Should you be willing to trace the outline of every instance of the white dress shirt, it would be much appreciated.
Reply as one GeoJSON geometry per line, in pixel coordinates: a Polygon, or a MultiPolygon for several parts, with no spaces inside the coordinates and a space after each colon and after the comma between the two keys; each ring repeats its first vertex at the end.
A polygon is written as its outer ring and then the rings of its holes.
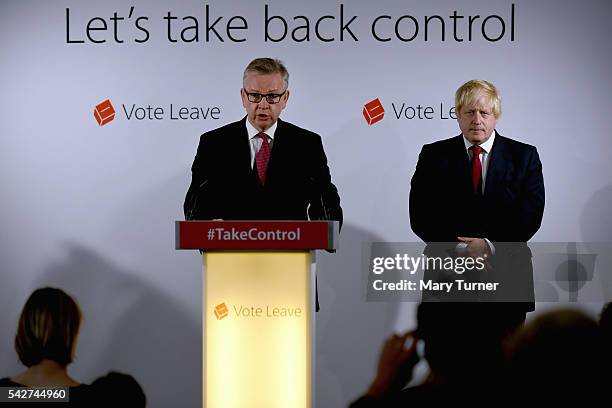
{"type": "MultiPolygon", "coordinates": [[[[480,159],[482,166],[482,189],[481,193],[484,194],[486,178],[489,162],[490,153],[492,148],[496,133],[494,129],[491,135],[484,143],[478,145],[482,148],[482,152],[480,154],[480,159]]],[[[469,141],[463,135],[463,140],[465,145],[466,151],[471,162],[472,156],[472,150],[469,149],[474,145],[469,141]]]]}
{"type": "MultiPolygon", "coordinates": [[[[490,155],[496,133],[494,129],[491,135],[484,143],[479,145],[482,149],[480,155],[480,159],[482,166],[482,194],[484,194],[485,188],[486,177],[488,169],[490,155]]],[[[466,151],[471,162],[473,151],[469,149],[474,145],[469,141],[463,135],[463,140],[465,145],[466,151]]],[[[456,252],[462,254],[467,246],[467,243],[459,243],[456,248],[456,252]]],[[[487,243],[492,254],[495,255],[495,247],[489,239],[485,237],[484,239],[487,243]]]]}
{"type": "MultiPolygon", "coordinates": [[[[250,144],[251,162],[251,168],[253,168],[256,155],[260,148],[263,142],[263,140],[258,136],[261,132],[252,125],[247,118],[246,123],[246,128],[250,144]]],[[[269,137],[270,149],[272,149],[275,133],[277,126],[278,120],[273,125],[264,132],[269,137]]]]}

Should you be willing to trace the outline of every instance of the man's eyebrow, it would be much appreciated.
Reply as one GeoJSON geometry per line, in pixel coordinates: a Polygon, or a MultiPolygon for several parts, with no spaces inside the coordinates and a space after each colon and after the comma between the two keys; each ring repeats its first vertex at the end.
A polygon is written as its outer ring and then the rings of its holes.
{"type": "Polygon", "coordinates": [[[268,95],[277,94],[281,93],[281,92],[274,90],[270,92],[266,93],[264,93],[261,91],[257,90],[249,91],[245,89],[248,93],[257,93],[263,95],[268,95]]]}

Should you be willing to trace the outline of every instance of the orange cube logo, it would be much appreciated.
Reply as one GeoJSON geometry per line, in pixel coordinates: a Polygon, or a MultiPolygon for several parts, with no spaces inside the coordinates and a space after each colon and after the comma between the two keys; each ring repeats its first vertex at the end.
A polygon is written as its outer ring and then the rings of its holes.
{"type": "Polygon", "coordinates": [[[94,116],[99,125],[102,126],[112,121],[115,117],[115,110],[109,99],[107,99],[101,103],[96,106],[94,112],[94,116]]]}
{"type": "Polygon", "coordinates": [[[220,320],[228,316],[228,309],[225,303],[220,303],[222,304],[217,305],[214,310],[214,313],[217,319],[220,320]]]}
{"type": "Polygon", "coordinates": [[[379,121],[383,119],[385,111],[383,106],[378,98],[377,98],[365,104],[363,110],[363,114],[366,121],[370,126],[379,121]]]}

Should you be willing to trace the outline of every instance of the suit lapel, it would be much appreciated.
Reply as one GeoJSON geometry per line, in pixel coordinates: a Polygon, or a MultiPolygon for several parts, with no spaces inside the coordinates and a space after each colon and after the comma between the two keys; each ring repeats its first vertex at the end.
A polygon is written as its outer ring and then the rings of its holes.
{"type": "Polygon", "coordinates": [[[457,181],[466,191],[471,193],[473,191],[473,187],[471,175],[469,157],[466,150],[462,135],[460,135],[455,138],[455,142],[452,148],[453,148],[452,156],[454,160],[453,166],[456,172],[457,181]]]}
{"type": "Polygon", "coordinates": [[[496,132],[496,136],[492,147],[488,163],[488,167],[486,175],[485,189],[484,192],[485,196],[489,193],[493,192],[497,186],[500,186],[504,175],[507,170],[507,165],[511,162],[507,148],[503,137],[496,132]]]}
{"type": "Polygon", "coordinates": [[[246,127],[246,115],[242,120],[236,123],[237,128],[230,134],[232,146],[231,152],[232,151],[236,152],[237,168],[242,173],[250,174],[251,170],[251,160],[250,143],[246,127]]]}

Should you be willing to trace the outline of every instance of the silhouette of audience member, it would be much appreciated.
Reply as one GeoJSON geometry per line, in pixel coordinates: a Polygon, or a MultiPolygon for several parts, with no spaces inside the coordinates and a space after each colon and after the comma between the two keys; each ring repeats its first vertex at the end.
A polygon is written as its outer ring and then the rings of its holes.
{"type": "Polygon", "coordinates": [[[599,323],[601,328],[607,332],[607,334],[611,334],[612,326],[612,302],[605,304],[600,315],[599,323]]]}
{"type": "Polygon", "coordinates": [[[111,372],[106,375],[95,380],[92,384],[100,398],[101,406],[112,407],[138,408],[142,408],[146,407],[146,397],[139,383],[130,375],[115,372],[111,372]]]}
{"type": "Polygon", "coordinates": [[[366,400],[379,402],[394,398],[396,394],[408,383],[412,380],[413,369],[420,359],[417,352],[418,339],[416,336],[416,331],[410,331],[402,335],[393,334],[384,344],[380,356],[377,369],[377,373],[366,394],[366,400]]]}
{"type": "Polygon", "coordinates": [[[602,310],[599,321],[599,326],[603,356],[604,360],[604,368],[602,374],[606,374],[610,377],[610,371],[612,367],[612,303],[607,303],[602,310]]]}
{"type": "Polygon", "coordinates": [[[602,347],[599,329],[595,320],[576,310],[554,310],[537,317],[526,325],[517,333],[513,342],[511,361],[512,388],[539,401],[546,401],[548,405],[558,403],[565,405],[570,401],[582,400],[582,404],[592,401],[599,401],[596,396],[603,391],[603,370],[602,347]]]}
{"type": "MultiPolygon", "coordinates": [[[[20,361],[28,368],[23,372],[11,378],[4,378],[0,380],[0,387],[69,387],[69,402],[61,405],[67,407],[91,407],[95,398],[91,387],[80,383],[68,375],[67,366],[73,361],[79,329],[82,317],[79,307],[72,298],[60,289],[46,287],[35,291],[31,294],[23,308],[19,321],[15,341],[15,348],[20,361]]],[[[24,403],[20,402],[15,406],[24,407],[24,403]]],[[[39,407],[43,403],[34,403],[39,407]]]]}
{"type": "Polygon", "coordinates": [[[505,382],[504,371],[505,361],[504,342],[516,325],[509,326],[507,319],[500,318],[500,310],[504,309],[493,304],[459,303],[421,303],[417,313],[417,330],[400,336],[395,335],[386,341],[380,356],[377,373],[366,394],[352,404],[351,408],[420,406],[420,404],[435,405],[450,403],[455,405],[461,402],[473,404],[481,402],[493,402],[496,393],[505,382]],[[423,384],[402,389],[412,377],[412,372],[418,360],[417,345],[418,340],[424,341],[424,356],[430,368],[430,373],[423,384]]]}

